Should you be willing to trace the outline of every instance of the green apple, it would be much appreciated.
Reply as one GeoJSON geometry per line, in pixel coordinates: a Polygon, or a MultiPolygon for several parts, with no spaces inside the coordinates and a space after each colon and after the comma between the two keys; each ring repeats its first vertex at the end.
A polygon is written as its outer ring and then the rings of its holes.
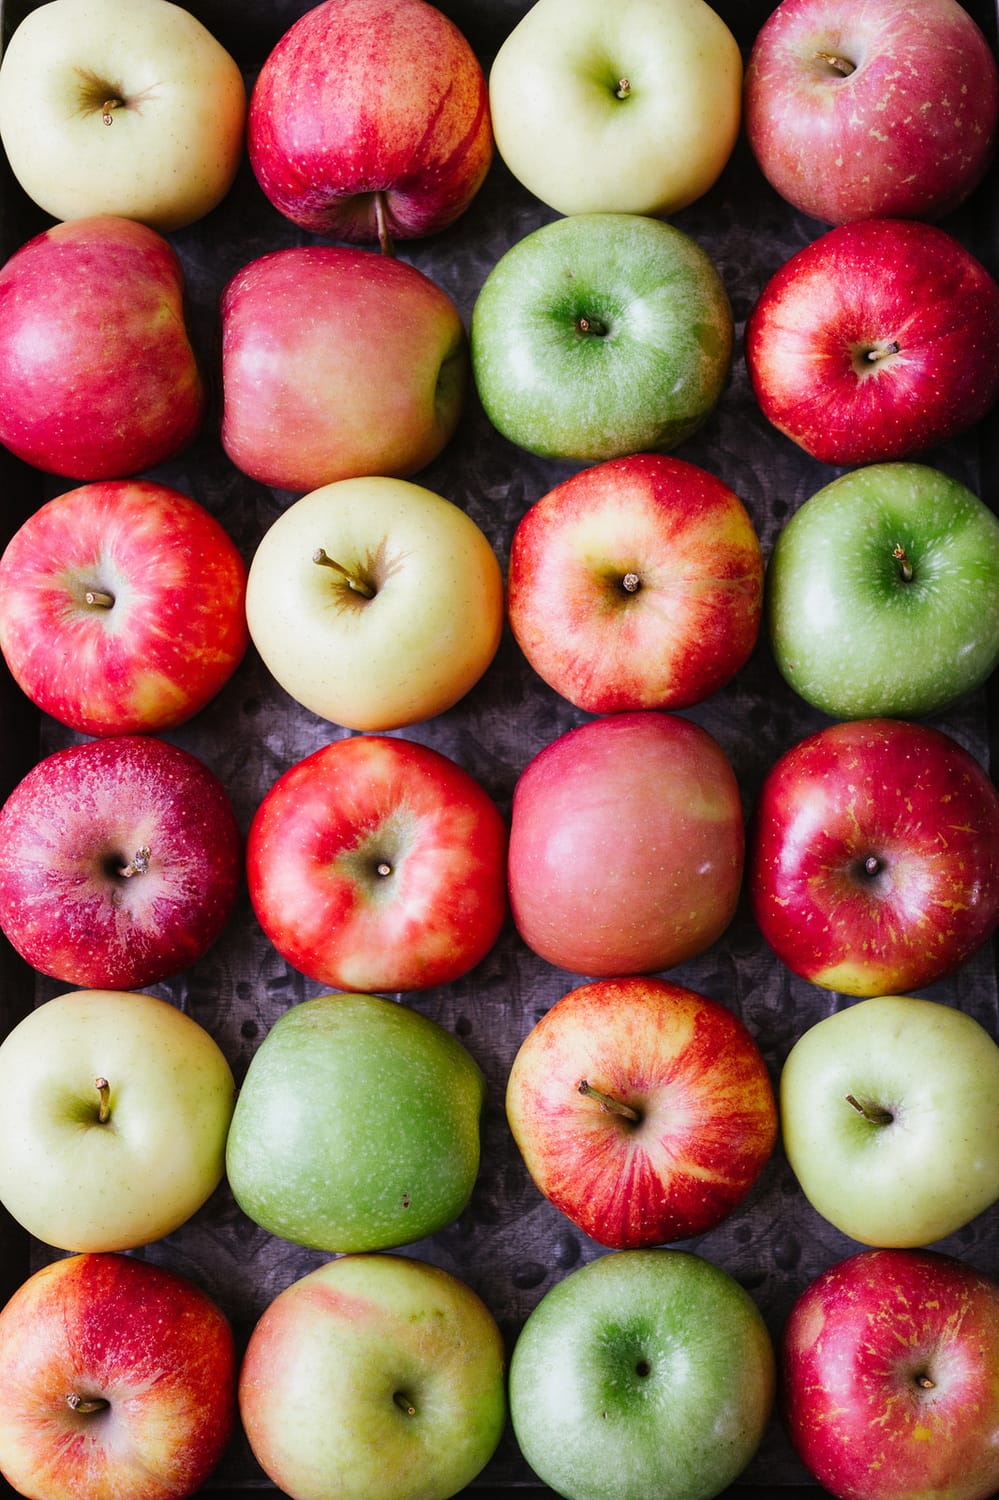
{"type": "Polygon", "coordinates": [[[778,667],[789,684],[807,701],[835,718],[920,717],[935,713],[981,686],[999,663],[999,518],[964,484],[925,464],[899,461],[875,464],[846,473],[816,492],[794,513],[777,538],[768,567],[766,593],[767,625],[778,667]]]}
{"type": "Polygon", "coordinates": [[[195,1020],[166,1001],[146,993],[84,989],[62,994],[35,1008],[9,1032],[0,1047],[0,1092],[7,1120],[0,1159],[0,1201],[32,1236],[59,1249],[78,1251],[125,1250],[149,1243],[175,1230],[204,1204],[222,1179],[226,1136],[235,1103],[235,1085],[228,1061],[210,1034],[195,1020]]]}
{"type": "Polygon", "coordinates": [[[227,1144],[226,1167],[232,1193],[247,1216],[272,1233],[297,1244],[333,1252],[382,1250],[417,1240],[450,1224],[466,1206],[478,1173],[485,1077],[465,1047],[438,1023],[403,1004],[377,996],[337,992],[299,1003],[279,1016],[251,1060],[235,1108],[227,1144]]]}
{"type": "Polygon", "coordinates": [[[727,293],[716,267],[702,247],[682,230],[654,218],[624,213],[591,213],[556,220],[533,231],[506,250],[487,275],[474,304],[470,326],[473,372],[480,400],[492,424],[513,443],[542,457],[596,462],[644,451],[668,451],[694,432],[717,404],[730,372],[734,323],[727,293]]]}
{"type": "Polygon", "coordinates": [[[983,1026],[970,1015],[946,1004],[912,996],[881,996],[860,1001],[817,1022],[799,1037],[785,1060],[780,1082],[780,1112],[785,1153],[804,1193],[816,1211],[841,1232],[862,1243],[889,1248],[913,1248],[933,1243],[957,1231],[999,1198],[999,1047],[983,1026]]]}
{"type": "Polygon", "coordinates": [[[268,1305],[251,1333],[240,1372],[239,1401],[241,1421],[256,1459],[281,1492],[301,1500],[446,1500],[470,1483],[492,1457],[507,1421],[503,1338],[490,1311],[471,1287],[441,1268],[406,1256],[344,1255],[293,1281],[268,1305]]]}
{"type": "Polygon", "coordinates": [[[776,1363],[772,1339],[756,1304],[729,1273],[691,1252],[664,1248],[623,1250],[589,1262],[554,1285],[531,1312],[515,1344],[508,1373],[511,1423],[523,1454],[542,1482],[570,1500],[710,1500],[741,1474],[758,1448],[773,1407],[776,1363]]]}

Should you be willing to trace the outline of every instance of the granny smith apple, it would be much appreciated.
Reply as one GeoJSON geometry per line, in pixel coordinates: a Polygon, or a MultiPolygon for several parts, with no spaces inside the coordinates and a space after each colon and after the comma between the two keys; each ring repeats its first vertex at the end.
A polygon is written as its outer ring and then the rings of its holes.
{"type": "Polygon", "coordinates": [[[432,1019],[395,1001],[365,994],[329,993],[300,1003],[281,1015],[251,1059],[234,1112],[227,1143],[226,1168],[231,1189],[241,1209],[260,1226],[291,1242],[332,1252],[386,1249],[419,1239],[450,1224],[465,1207],[477,1177],[485,1080],[477,1062],[455,1037],[432,1019]]]}
{"type": "Polygon", "coordinates": [[[983,684],[999,663],[999,517],[964,484],[932,467],[912,461],[876,464],[843,474],[811,496],[791,517],[777,538],[767,574],[766,614],[775,658],[784,678],[802,697],[833,717],[923,716],[938,712],[983,684]]]}
{"type": "Polygon", "coordinates": [[[625,213],[590,213],[564,218],[541,226],[512,245],[491,268],[474,303],[470,326],[473,372],[480,400],[492,424],[513,443],[542,457],[596,462],[648,450],[667,451],[697,430],[717,403],[728,378],[733,342],[733,318],[726,290],[712,259],[690,235],[658,219],[625,213]]]}

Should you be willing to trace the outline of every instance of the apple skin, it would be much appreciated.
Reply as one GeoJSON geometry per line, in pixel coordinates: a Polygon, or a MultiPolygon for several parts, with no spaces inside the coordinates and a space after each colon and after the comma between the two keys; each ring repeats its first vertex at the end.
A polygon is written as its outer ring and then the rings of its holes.
{"type": "Polygon", "coordinates": [[[26,14],[9,40],[0,69],[0,132],[10,165],[25,191],[44,210],[60,221],[107,213],[138,220],[165,234],[191,224],[215,208],[231,187],[243,155],[247,92],[237,63],[200,21],[182,7],[159,0],[85,0],[51,0],[26,14]]]}
{"type": "Polygon", "coordinates": [[[0,928],[23,959],[40,972],[75,986],[129,990],[143,988],[176,975],[202,957],[221,934],[233,912],[243,876],[243,840],[228,794],[207,764],[179,746],[153,736],[112,736],[58,749],[35,764],[0,806],[0,928]]]}
{"type": "Polygon", "coordinates": [[[509,1373],[510,1414],[516,1439],[529,1464],[545,1485],[571,1500],[707,1500],[721,1493],[745,1468],[759,1446],[773,1408],[776,1358],[770,1334],[752,1298],[726,1271],[689,1252],[676,1249],[619,1250],[589,1262],[552,1286],[530,1314],[514,1344],[509,1373]]]}
{"type": "Polygon", "coordinates": [[[453,21],[424,0],[323,0],[291,25],[265,60],[252,90],[248,113],[247,142],[250,164],[266,197],[289,220],[303,230],[337,239],[361,243],[423,237],[446,229],[464,213],[482,185],[494,154],[486,80],[480,62],[453,21]]]}
{"type": "Polygon", "coordinates": [[[883,1247],[912,1248],[939,1241],[956,1232],[999,1198],[999,1047],[980,1023],[955,1007],[912,996],[875,996],[824,1017],[799,1036],[784,1062],[780,1085],[781,1126],[786,1155],[805,1196],[820,1215],[854,1240],[883,1247]]]}
{"type": "Polygon", "coordinates": [[[754,1039],[740,1019],[720,1003],[668,981],[636,977],[587,983],[569,992],[547,1011],[520,1045],[508,1077],[505,1101],[509,1127],[534,1183],[554,1205],[596,1242],[615,1249],[639,1248],[692,1237],[714,1228],[740,1205],[759,1178],[777,1142],[777,1108],[766,1066],[754,1039]],[[582,1093],[584,1081],[602,1097],[582,1093]],[[638,1114],[621,1115],[618,1104],[638,1114]]]}
{"type": "Polygon", "coordinates": [[[719,743],[701,726],[677,715],[642,710],[588,721],[550,742],[524,767],[514,789],[507,864],[512,916],[521,938],[537,955],[566,970],[599,978],[666,970],[708,949],[720,936],[735,914],[742,880],[745,837],[740,791],[732,768],[719,743]]]}
{"type": "Polygon", "coordinates": [[[501,434],[525,450],[545,458],[597,462],[641,452],[670,450],[698,429],[717,404],[729,376],[734,335],[732,314],[724,284],[712,261],[696,241],[674,226],[643,215],[578,214],[542,225],[514,243],[489,270],[474,304],[469,328],[473,376],[486,415],[501,434]]]}
{"type": "Polygon", "coordinates": [[[815,985],[856,997],[921,989],[954,972],[990,937],[999,919],[999,797],[985,769],[951,736],[930,726],[902,720],[870,719],[829,725],[787,749],[764,777],[752,822],[747,863],[747,885],[753,912],[764,938],[788,968],[815,985]]]}
{"type": "Polygon", "coordinates": [[[397,1001],[364,994],[335,993],[298,1003],[280,1016],[254,1054],[241,1087],[227,1141],[227,1175],[238,1206],[260,1227],[291,1242],[332,1253],[388,1249],[420,1239],[450,1225],[466,1207],[479,1170],[481,1116],[485,1099],[485,1077],[467,1049],[437,1022],[397,1001]]]}
{"type": "Polygon", "coordinates": [[[177,455],[192,442],[203,422],[208,394],[184,320],[184,269],[171,243],[147,226],[116,216],[93,216],[55,225],[26,242],[0,268],[0,439],[19,459],[50,473],[82,481],[129,477],[177,455]]]}
{"type": "Polygon", "coordinates": [[[222,1180],[226,1137],[235,1101],[235,1085],[228,1061],[210,1034],[190,1016],[164,1000],[142,993],[94,990],[63,993],[35,1008],[0,1043],[0,1091],[11,1112],[5,1150],[0,1163],[0,1202],[33,1237],[59,1249],[94,1252],[132,1249],[169,1235],[201,1208],[222,1180]],[[102,1107],[101,1079],[108,1085],[102,1107]]]}
{"type": "Polygon", "coordinates": [[[414,482],[381,475],[332,482],[298,499],[280,514],[261,539],[249,568],[246,607],[250,635],[265,666],[290,696],[319,716],[350,729],[371,732],[399,729],[444,713],[472,689],[485,673],[499,648],[505,616],[502,571],[490,541],[469,515],[456,504],[414,482]],[[353,578],[315,560],[321,550],[353,578]]]}
{"type": "Polygon", "coordinates": [[[799,210],[832,225],[873,217],[938,219],[958,208],[980,183],[993,157],[999,108],[999,72],[987,40],[966,9],[953,0],[781,0],[758,32],[747,63],[744,97],[745,133],[761,170],[778,193],[799,210]]]}
{"type": "Polygon", "coordinates": [[[825,1269],[798,1297],[784,1329],[781,1350],[784,1424],[803,1462],[827,1490],[841,1500],[987,1500],[999,1486],[999,1288],[992,1278],[953,1256],[927,1250],[866,1250],[825,1269]]]}
{"type": "Polygon", "coordinates": [[[0,1470],[17,1492],[53,1500],[104,1500],[113,1495],[127,1495],[130,1500],[182,1500],[198,1491],[219,1463],[236,1427],[237,1358],[231,1325],[220,1307],[197,1284],[170,1268],[122,1254],[79,1254],[48,1263],[22,1283],[0,1311],[0,1376],[5,1394],[4,1420],[0,1432],[0,1470]],[[68,1397],[100,1405],[90,1410],[71,1405],[68,1397]]]}
{"type": "Polygon", "coordinates": [[[812,495],[793,514],[776,539],[767,569],[766,627],[778,667],[791,688],[833,718],[922,717],[942,711],[983,685],[999,664],[999,519],[967,486],[934,468],[911,461],[872,465],[844,474],[812,495]]]}
{"type": "Polygon", "coordinates": [[[511,629],[527,660],[542,679],[578,708],[596,714],[645,709],[677,709],[697,703],[723,686],[745,665],[756,643],[762,613],[764,565],[759,541],[746,507],[730,488],[701,468],[666,455],[640,453],[580,470],[535,502],[519,521],[512,540],[507,578],[507,609],[511,629]]]}
{"type": "Polygon", "coordinates": [[[988,413],[999,396],[999,286],[980,261],[952,235],[936,225],[901,219],[874,219],[845,224],[824,233],[791,256],[767,282],[746,321],[745,354],[752,389],[766,419],[818,462],[844,467],[910,458],[967,431],[988,413]]]}
{"type": "Polygon", "coordinates": [[[233,463],[251,477],[271,487],[306,492],[332,481],[368,474],[406,477],[427,466],[442,450],[458,425],[469,380],[468,344],[459,312],[450,297],[418,269],[398,259],[344,246],[305,245],[270,252],[242,268],[225,287],[221,298],[222,444],[233,463]]]}
{"type": "Polygon", "coordinates": [[[540,200],[563,215],[591,212],[623,212],[665,218],[703,196],[721,175],[738,138],[742,109],[743,64],[738,42],[716,11],[701,0],[620,0],[610,8],[601,0],[535,0],[500,46],[489,72],[490,103],[497,148],[510,172],[540,200]]]}
{"type": "Polygon", "coordinates": [[[288,1285],[267,1307],[252,1331],[240,1372],[238,1395],[242,1422],[257,1461],[282,1493],[306,1500],[448,1500],[468,1485],[490,1460],[503,1433],[507,1413],[504,1342],[491,1311],[469,1286],[439,1266],[402,1256],[354,1254],[328,1262],[288,1285]]]}
{"type": "Polygon", "coordinates": [[[234,541],[215,517],[196,501],[170,486],[147,480],[99,481],[64,492],[33,511],[0,555],[0,649],[17,684],[41,710],[79,733],[94,736],[163,732],[189,720],[222,690],[244,657],[249,641],[245,615],[246,566],[234,541]]]}

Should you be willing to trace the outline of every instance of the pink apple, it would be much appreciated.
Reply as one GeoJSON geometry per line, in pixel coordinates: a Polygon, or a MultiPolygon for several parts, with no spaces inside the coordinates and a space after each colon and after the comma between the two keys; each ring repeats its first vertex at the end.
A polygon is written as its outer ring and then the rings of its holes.
{"type": "Polygon", "coordinates": [[[21,459],[42,470],[83,481],[127,477],[167,460],[187,447],[201,427],[208,397],[185,321],[183,268],[167,239],[143,224],[112,216],[97,216],[56,224],[28,241],[0,268],[0,440],[21,459]]]}
{"type": "Polygon", "coordinates": [[[956,1257],[926,1250],[877,1249],[862,1252],[825,1269],[800,1294],[785,1325],[782,1344],[785,1426],[802,1460],[821,1485],[839,1500],[987,1500],[999,1487],[999,1284],[956,1257]]]}
{"type": "Polygon", "coordinates": [[[509,891],[513,918],[521,937],[532,950],[557,967],[591,976],[616,976],[665,970],[704,951],[720,937],[734,915],[743,873],[744,829],[740,791],[731,765],[717,741],[701,726],[680,716],[650,711],[636,711],[588,721],[547,744],[524,768],[514,789],[509,848],[509,891]]]}
{"type": "Polygon", "coordinates": [[[111,736],[57,750],[36,763],[0,807],[0,928],[25,961],[43,973],[82,988],[137,989],[173,976],[199,959],[220,935],[232,915],[242,876],[242,839],[228,795],[214,772],[190,752],[154,736],[111,736]]]}
{"type": "Polygon", "coordinates": [[[248,117],[249,161],[265,195],[282,214],[303,229],[343,240],[381,243],[435,233],[455,223],[479,190],[492,159],[493,141],[486,80],[480,63],[456,24],[425,0],[325,0],[302,15],[281,38],[263,64],[251,94],[248,117]]]}
{"type": "Polygon", "coordinates": [[[544,495],[522,517],[512,539],[508,575],[507,604],[512,632],[530,664],[549,685],[579,708],[595,714],[641,709],[680,708],[699,702],[729,681],[748,659],[759,631],[763,590],[763,562],[759,541],[745,506],[729,487],[699,467],[672,457],[649,453],[620,458],[582,470],[544,495]]]}
{"type": "Polygon", "coordinates": [[[844,466],[907,458],[963,433],[985,416],[999,396],[999,286],[982,264],[954,236],[935,226],[910,220],[871,219],[834,228],[792,255],[767,282],[748,319],[744,347],[752,387],[765,418],[813,457],[824,463],[844,466]]]}
{"type": "Polygon", "coordinates": [[[656,978],[628,977],[583,984],[552,1005],[521,1044],[508,1077],[505,1106],[511,1131],[534,1183],[557,1207],[596,1242],[615,1249],[639,1248],[688,1238],[714,1228],[741,1204],[762,1173],[777,1140],[777,1108],[767,1069],[757,1044],[741,1020],[722,1004],[683,987],[656,978]]]}
{"type": "Polygon", "coordinates": [[[190,719],[221,690],[243,658],[249,641],[245,612],[246,566],[236,545],[219,522],[199,503],[169,486],[145,480],[99,481],[62,493],[30,514],[0,557],[0,649],[19,687],[46,713],[82,734],[98,736],[163,731],[190,719]]]}
{"type": "Polygon", "coordinates": [[[988,939],[999,920],[999,797],[985,769],[956,740],[936,728],[900,720],[874,719],[832,724],[792,746],[773,764],[760,789],[749,847],[748,890],[758,925],[765,939],[789,968],[814,984],[850,995],[874,996],[914,990],[952,973],[988,939]]]}
{"type": "Polygon", "coordinates": [[[237,1358],[231,1325],[219,1305],[193,1281],[166,1266],[117,1253],[84,1253],[52,1261],[22,1283],[0,1312],[0,1383],[4,1392],[4,1418],[0,1428],[0,1471],[18,1493],[53,1500],[107,1500],[111,1496],[127,1496],[129,1500],[179,1500],[195,1493],[218,1465],[235,1430],[237,1358]]]}
{"type": "Polygon", "coordinates": [[[769,183],[796,208],[831,225],[875,217],[937,219],[957,208],[981,182],[994,153],[999,102],[999,69],[985,36],[959,0],[781,0],[757,34],[749,56],[744,90],[744,123],[748,141],[769,183]]]}
{"type": "Polygon", "coordinates": [[[222,443],[230,459],[252,478],[274,487],[305,492],[337,480],[365,475],[406,477],[425,467],[439,454],[456,429],[468,384],[468,345],[460,314],[450,297],[415,266],[371,250],[310,245],[274,251],[247,264],[225,287],[221,301],[222,443]]]}
{"type": "Polygon", "coordinates": [[[495,944],[506,917],[506,824],[490,796],[464,769],[438,751],[405,739],[370,735],[335,740],[288,769],[268,791],[252,820],[247,842],[248,885],[254,910],[267,936],[286,960],[314,980],[346,990],[373,991],[415,990],[451,982],[475,966],[495,944]]]}

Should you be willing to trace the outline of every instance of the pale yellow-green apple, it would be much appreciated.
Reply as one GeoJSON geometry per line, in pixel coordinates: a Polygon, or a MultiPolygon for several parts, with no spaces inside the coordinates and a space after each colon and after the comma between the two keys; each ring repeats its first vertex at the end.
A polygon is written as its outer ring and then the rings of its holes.
{"type": "Polygon", "coordinates": [[[25,14],[9,42],[0,67],[0,134],[12,169],[27,194],[50,215],[63,221],[105,213],[135,219],[167,233],[200,219],[220,202],[232,184],[243,153],[246,91],[239,65],[209,30],[189,10],[163,0],[51,0],[25,14]]]}
{"type": "Polygon", "coordinates": [[[369,475],[338,481],[309,492],[287,507],[265,533],[250,563],[246,602],[249,633],[266,667],[291,697],[321,717],[349,728],[369,731],[399,728],[439,715],[465,695],[481,679],[498,649],[504,621],[503,579],[498,559],[483,531],[463,509],[429,489],[405,479],[369,475]]]}
{"type": "Polygon", "coordinates": [[[0,1202],[33,1237],[60,1249],[82,1251],[126,1250],[148,1243],[174,1231],[204,1204],[222,1179],[226,1138],[235,1102],[234,1077],[224,1053],[207,1029],[172,1003],[147,993],[95,990],[59,994],[28,1013],[0,1043],[0,1091],[9,1111],[4,1151],[0,1160],[0,1202]]]}
{"type": "Polygon", "coordinates": [[[713,186],[731,156],[741,125],[743,67],[739,44],[720,14],[701,0],[537,0],[500,45],[489,74],[490,102],[497,150],[514,176],[544,203],[564,214],[602,211],[669,216],[699,198],[713,186]]]}

